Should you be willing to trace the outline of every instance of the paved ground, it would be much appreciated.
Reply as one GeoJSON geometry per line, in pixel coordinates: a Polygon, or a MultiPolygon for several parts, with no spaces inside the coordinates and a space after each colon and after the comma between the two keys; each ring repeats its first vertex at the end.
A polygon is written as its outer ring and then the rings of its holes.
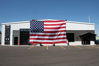
{"type": "Polygon", "coordinates": [[[74,46],[68,47],[47,47],[49,48],[45,47],[34,47],[32,48],[24,46],[26,47],[14,47],[4,46],[0,46],[0,66],[99,66],[99,46],[80,46],[74,47],[76,46],[72,47],[74,46]]]}

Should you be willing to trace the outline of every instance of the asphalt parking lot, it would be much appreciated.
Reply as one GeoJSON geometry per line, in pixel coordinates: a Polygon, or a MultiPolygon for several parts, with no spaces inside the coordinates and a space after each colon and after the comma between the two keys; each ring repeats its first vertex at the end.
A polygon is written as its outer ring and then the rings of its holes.
{"type": "Polygon", "coordinates": [[[14,46],[13,47],[7,46],[0,46],[0,66],[99,66],[99,46],[74,46],[58,47],[60,46],[56,47],[37,47],[21,46],[22,47],[14,46]]]}

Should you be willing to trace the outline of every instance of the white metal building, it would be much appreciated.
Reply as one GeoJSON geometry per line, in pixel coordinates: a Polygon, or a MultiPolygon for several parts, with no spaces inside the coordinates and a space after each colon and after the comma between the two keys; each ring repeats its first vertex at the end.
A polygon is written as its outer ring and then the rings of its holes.
{"type": "MultiPolygon", "coordinates": [[[[18,22],[12,22],[6,23],[2,23],[2,38],[1,45],[8,45],[13,46],[14,45],[18,45],[18,39],[20,44],[21,45],[25,45],[23,44],[28,45],[27,43],[28,43],[28,36],[30,36],[26,34],[29,34],[30,25],[30,21],[20,21],[18,22]],[[22,37],[25,36],[27,37],[22,37]],[[26,40],[27,42],[25,42],[26,40]]],[[[81,22],[71,21],[66,21],[66,25],[67,37],[69,41],[69,45],[84,45],[82,44],[86,45],[90,44],[91,45],[95,45],[94,41],[95,41],[95,37],[93,37],[94,40],[90,40],[89,42],[82,43],[82,40],[80,36],[85,34],[85,35],[89,33],[91,34],[95,34],[95,25],[92,23],[81,22]]]]}

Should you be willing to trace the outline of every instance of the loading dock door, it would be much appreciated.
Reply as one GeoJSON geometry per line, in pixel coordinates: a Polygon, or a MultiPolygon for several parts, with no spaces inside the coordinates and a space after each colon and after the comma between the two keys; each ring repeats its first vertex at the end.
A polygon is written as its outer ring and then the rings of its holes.
{"type": "Polygon", "coordinates": [[[81,41],[82,39],[82,44],[85,45],[89,45],[90,43],[90,41],[95,41],[96,39],[95,40],[96,34],[90,33],[85,33],[87,34],[80,35],[81,41]]]}
{"type": "Polygon", "coordinates": [[[20,45],[28,45],[29,43],[29,29],[20,29],[20,45]]]}

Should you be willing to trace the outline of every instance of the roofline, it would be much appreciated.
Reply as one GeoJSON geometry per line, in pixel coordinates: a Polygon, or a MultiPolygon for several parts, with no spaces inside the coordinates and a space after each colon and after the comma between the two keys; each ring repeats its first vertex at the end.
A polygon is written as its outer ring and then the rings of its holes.
{"type": "MultiPolygon", "coordinates": [[[[1,23],[1,25],[9,24],[13,24],[24,23],[29,23],[31,21],[17,21],[15,22],[11,22],[1,23]]],[[[82,22],[74,21],[67,21],[68,23],[72,23],[85,24],[94,25],[95,23],[82,22]]],[[[43,20],[39,20],[42,21],[46,19],[41,19],[43,20]]]]}
{"type": "Polygon", "coordinates": [[[29,21],[17,21],[15,22],[9,22],[1,23],[2,25],[5,24],[13,24],[24,23],[29,23],[29,21]]]}
{"type": "Polygon", "coordinates": [[[73,21],[66,21],[69,23],[73,23],[84,24],[95,25],[95,23],[94,23],[90,22],[92,23],[87,22],[83,22],[73,21]]]}

